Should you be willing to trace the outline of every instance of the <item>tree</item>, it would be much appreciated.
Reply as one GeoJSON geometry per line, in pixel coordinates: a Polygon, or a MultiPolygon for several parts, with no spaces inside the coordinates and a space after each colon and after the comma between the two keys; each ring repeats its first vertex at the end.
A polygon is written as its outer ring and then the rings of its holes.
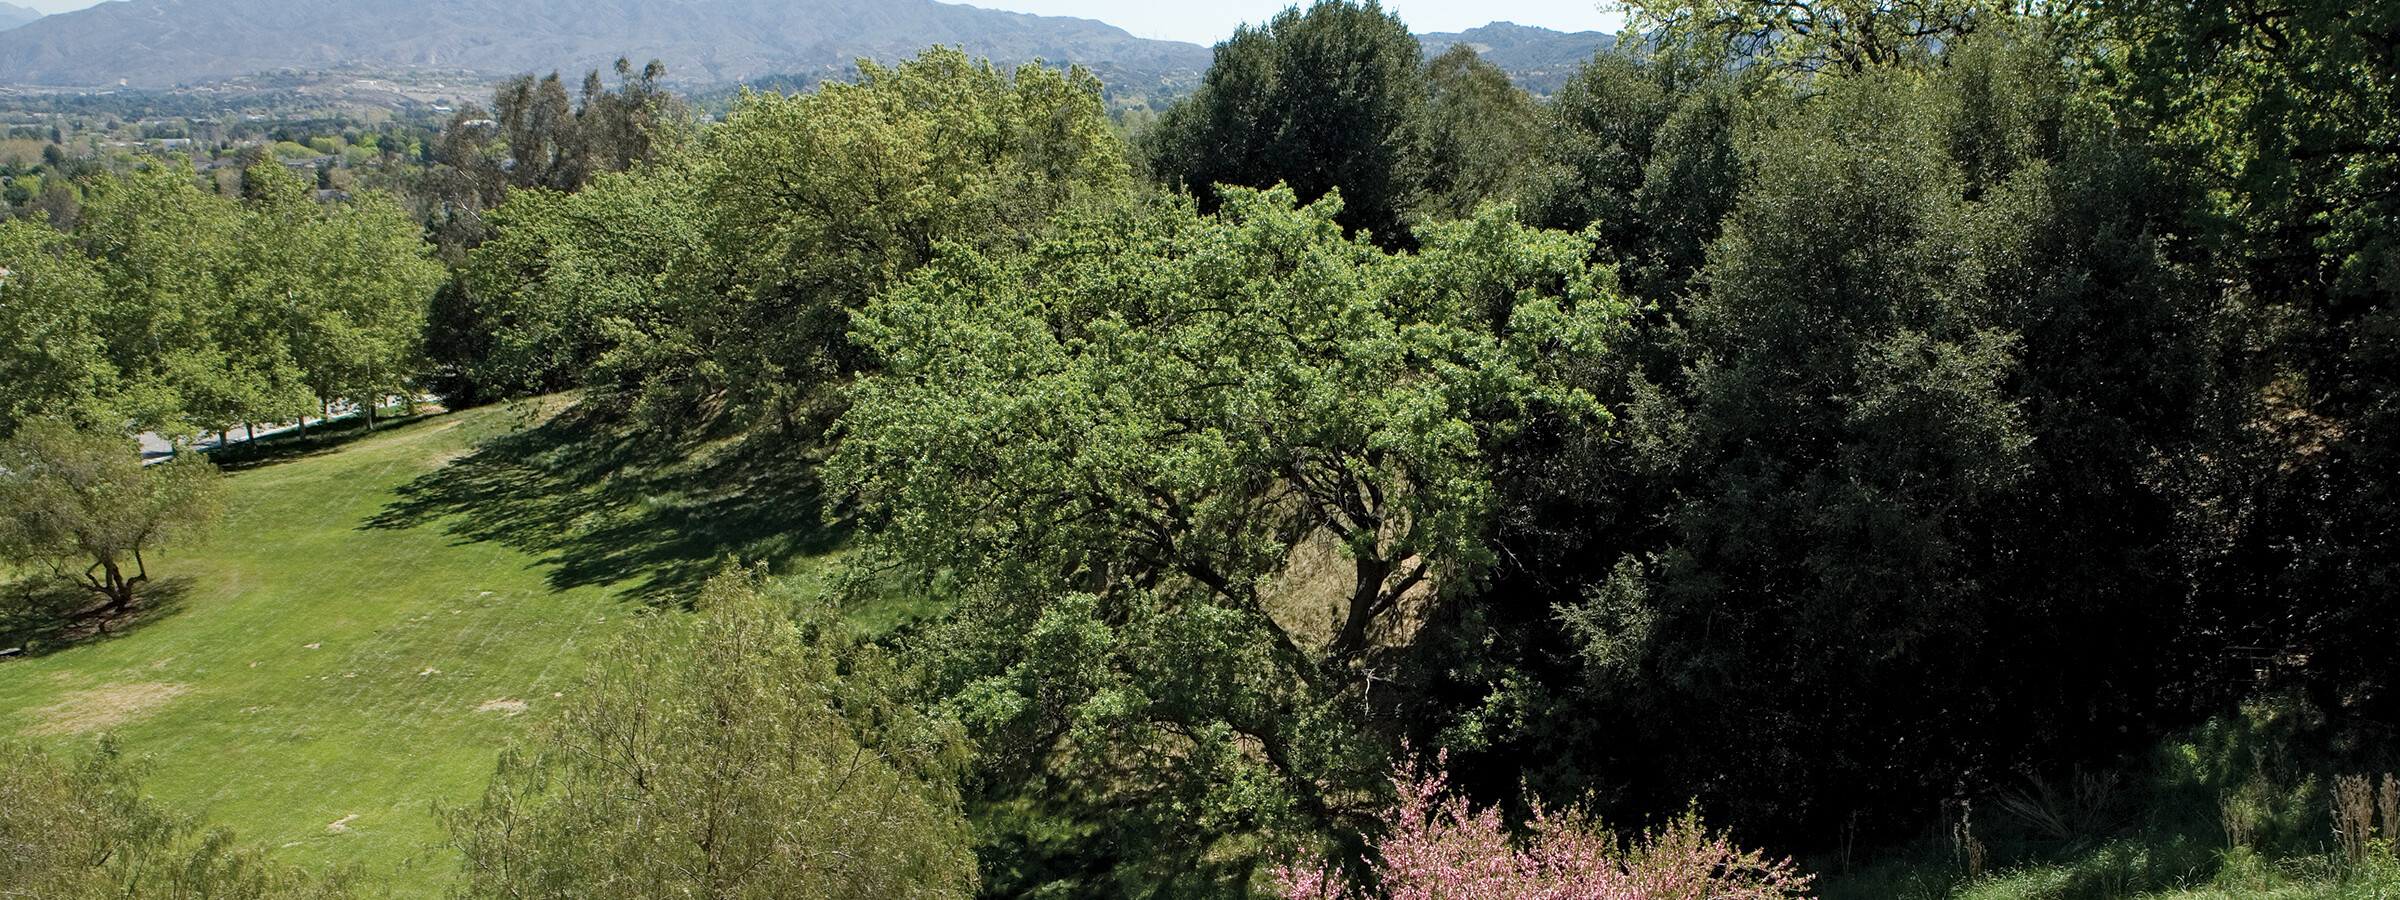
{"type": "Polygon", "coordinates": [[[800,96],[747,95],[731,117],[673,163],[597,183],[606,194],[572,200],[532,193],[495,218],[519,228],[473,264],[468,284],[488,302],[499,376],[507,386],[615,383],[658,409],[790,416],[823,386],[875,366],[850,338],[850,318],[868,299],[949,247],[1006,253],[1036,240],[1060,211],[1116,204],[1130,187],[1124,153],[1102,108],[1099,81],[1087,72],[1027,65],[1010,74],[952,48],[935,48],[894,67],[866,66],[858,84],[830,84],[800,96]]]}
{"type": "Polygon", "coordinates": [[[53,562],[62,571],[88,561],[79,578],[103,603],[93,611],[104,631],[108,620],[132,607],[148,577],[145,552],[204,533],[223,512],[217,470],[205,460],[188,453],[166,463],[144,468],[135,442],[119,434],[80,431],[54,419],[22,423],[13,437],[0,446],[0,546],[13,560],[53,562]]]}
{"type": "Polygon", "coordinates": [[[88,427],[122,418],[116,410],[121,385],[109,355],[100,279],[88,261],[66,237],[43,223],[19,219],[0,223],[0,437],[12,431],[17,423],[44,417],[61,417],[88,427]]]}
{"type": "Polygon", "coordinates": [[[1661,34],[1669,41],[1702,40],[1724,57],[1749,56],[1797,73],[1859,74],[1869,70],[1927,63],[1986,25],[2039,11],[2042,4],[2015,0],[1637,0],[1629,5],[1636,18],[1631,27],[1640,33],[1661,34]]]}
{"type": "Polygon", "coordinates": [[[1726,60],[1710,55],[1704,46],[1685,43],[1635,49],[1622,47],[1598,54],[1577,70],[1543,108],[1542,130],[1530,149],[1538,161],[1523,196],[1528,223],[1556,229],[1594,228],[1628,288],[1647,302],[1672,312],[1743,184],[1742,157],[1736,146],[1737,116],[1745,86],[1758,81],[1754,73],[1730,71],[1726,60]]]}
{"type": "Polygon", "coordinates": [[[1168,109],[1150,152],[1153,173],[1198,199],[1203,211],[1213,211],[1220,200],[1217,184],[1262,188],[1286,184],[1305,203],[1339,189],[1344,199],[1343,227],[1371,232],[1380,246],[1397,247],[1409,243],[1409,214],[1419,192],[1412,153],[1428,92],[1422,48],[1403,22],[1373,1],[1320,0],[1303,13],[1296,6],[1279,13],[1263,27],[1244,26],[1215,48],[1215,58],[1198,91],[1168,109]]]}
{"type": "MultiPolygon", "coordinates": [[[[234,306],[246,318],[268,324],[238,339],[225,338],[249,355],[282,354],[297,371],[296,379],[311,400],[346,399],[365,410],[371,428],[375,409],[386,395],[416,393],[415,378],[424,368],[422,344],[430,297],[443,277],[441,266],[430,259],[420,230],[387,194],[365,190],[342,202],[318,202],[308,192],[307,186],[275,164],[246,176],[256,189],[242,207],[243,234],[237,243],[234,306]]],[[[252,414],[269,421],[281,418],[252,414]]]]}
{"type": "Polygon", "coordinates": [[[1529,174],[1527,148],[1537,142],[1540,109],[1528,93],[1511,82],[1504,70],[1481,59],[1471,46],[1457,45],[1427,62],[1428,99],[1420,132],[1423,195],[1416,210],[1428,219],[1443,220],[1471,217],[1483,204],[1517,199],[1529,174]]]}
{"type": "Polygon", "coordinates": [[[1539,781],[1602,770],[1654,806],[1696,796],[1757,834],[1821,832],[1833,812],[1912,813],[1927,796],[1994,774],[1974,770],[1991,746],[2025,737],[1948,722],[1947,716],[2011,721],[2027,708],[1991,674],[2014,657],[2003,623],[2021,600],[1995,592],[2004,514],[2025,486],[2037,449],[2027,429],[2017,337],[1984,276],[2017,234],[1964,199],[1930,87],[1907,74],[1871,73],[1830,83],[1804,107],[1741,140],[1749,176],[1667,338],[1676,363],[1663,375],[1629,373],[1619,452],[1631,457],[1614,479],[1595,479],[1650,513],[1626,512],[1625,543],[1590,543],[1581,564],[1585,596],[1559,605],[1550,625],[1568,631],[1586,684],[1567,689],[1557,708],[1583,710],[1587,757],[1545,748],[1539,781]]]}
{"type": "Polygon", "coordinates": [[[597,69],[586,74],[580,104],[572,100],[556,72],[540,80],[526,73],[495,87],[490,112],[473,103],[462,105],[433,144],[434,165],[426,172],[422,192],[431,208],[424,211],[439,256],[455,265],[491,234],[483,214],[502,205],[512,188],[544,188],[573,193],[601,174],[626,171],[680,143],[689,124],[689,109],[656,83],[665,75],[664,65],[654,59],[637,74],[622,57],[614,66],[620,82],[615,92],[605,88],[597,69]]]}
{"type": "Polygon", "coordinates": [[[545,727],[534,745],[506,752],[479,805],[444,813],[465,861],[457,897],[648,898],[671,896],[809,898],[965,898],[976,883],[955,781],[964,750],[951,727],[922,717],[892,698],[898,675],[880,651],[851,641],[832,610],[812,607],[797,621],[784,617],[751,573],[727,572],[704,587],[694,615],[646,615],[625,638],[597,654],[561,719],[545,727]]]}
{"type": "Polygon", "coordinates": [[[0,884],[16,895],[64,900],[185,900],[189,898],[238,897],[253,900],[338,900],[352,896],[347,872],[319,879],[276,864],[261,850],[238,847],[228,828],[204,828],[203,821],[164,809],[142,796],[139,767],[123,758],[114,743],[104,741],[80,761],[61,760],[41,748],[12,742],[0,743],[0,884]]]}
{"type": "Polygon", "coordinates": [[[1092,796],[1126,820],[1104,833],[1156,851],[1108,850],[1130,883],[1176,883],[1197,890],[1242,864],[1211,850],[1233,835],[1326,827],[1351,816],[1373,748],[1356,719],[1378,646],[1405,641],[1405,624],[1445,591],[1466,589],[1489,563],[1490,449],[1531,417],[1591,415],[1590,398],[1561,386],[1556,373],[1574,357],[1597,353],[1623,311],[1581,238],[1520,228],[1508,209],[1426,229],[1422,253],[1396,257],[1343,238],[1337,199],[1295,209],[1291,192],[1227,190],[1218,217],[1198,217],[1182,204],[1085,217],[1022,257],[949,254],[862,313],[858,334],[888,368],[858,386],[832,470],[856,495],[868,536],[860,569],[888,567],[913,588],[955,597],[959,608],[926,641],[941,689],[975,730],[1003,784],[1038,773],[1054,796],[1092,796]],[[1338,559],[1320,592],[1290,597],[1289,563],[1312,541],[1338,559]]]}
{"type": "Polygon", "coordinates": [[[234,321],[248,311],[235,307],[225,281],[240,229],[235,204],[201,188],[186,162],[153,163],[122,175],[96,180],[74,235],[103,278],[106,316],[100,324],[114,367],[125,384],[119,411],[139,430],[159,432],[180,440],[269,417],[258,413],[283,408],[298,377],[286,356],[273,351],[249,353],[227,343],[245,330],[234,321]]]}
{"type": "Polygon", "coordinates": [[[496,234],[473,254],[457,292],[482,300],[473,311],[483,324],[476,336],[488,344],[474,353],[466,380],[489,392],[523,395],[589,385],[611,399],[638,401],[669,412],[687,412],[717,387],[692,376],[707,362],[707,347],[683,317],[710,309],[728,286],[724,262],[707,226],[709,212],[698,204],[698,188],[688,167],[669,163],[630,173],[603,175],[577,194],[522,190],[489,217],[496,234]]]}

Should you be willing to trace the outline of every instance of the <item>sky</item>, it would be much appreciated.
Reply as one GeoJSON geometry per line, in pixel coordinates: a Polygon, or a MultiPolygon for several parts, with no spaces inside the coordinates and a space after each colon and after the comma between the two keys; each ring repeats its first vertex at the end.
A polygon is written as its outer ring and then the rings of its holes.
{"type": "MultiPolygon", "coordinates": [[[[1052,0],[970,0],[970,5],[1042,15],[1070,16],[1097,19],[1122,28],[1138,37],[1177,40],[1209,46],[1228,37],[1242,23],[1262,23],[1296,0],[1052,0]]],[[[1595,0],[1383,0],[1384,8],[1399,15],[1415,33],[1458,32],[1497,20],[1564,31],[1615,31],[1623,21],[1619,14],[1601,12],[1595,0]]],[[[51,15],[96,5],[97,0],[9,0],[51,15]]]]}

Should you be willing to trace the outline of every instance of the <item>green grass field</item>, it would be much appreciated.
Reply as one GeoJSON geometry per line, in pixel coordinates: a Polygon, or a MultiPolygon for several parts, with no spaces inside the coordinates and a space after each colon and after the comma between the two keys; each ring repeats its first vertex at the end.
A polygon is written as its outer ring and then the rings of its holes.
{"type": "Polygon", "coordinates": [[[550,407],[510,406],[427,417],[293,458],[257,464],[229,475],[230,515],[209,543],[154,555],[152,567],[176,602],[119,634],[0,664],[0,735],[78,749],[107,732],[152,766],[145,788],[160,801],[234,827],[244,842],[276,847],[279,860],[313,869],[356,864],[371,895],[438,897],[457,865],[431,808],[477,797],[501,748],[577,682],[582,653],[640,607],[609,581],[559,585],[555,562],[518,544],[472,539],[441,515],[370,528],[409,486],[492,438],[537,429],[550,407]]]}

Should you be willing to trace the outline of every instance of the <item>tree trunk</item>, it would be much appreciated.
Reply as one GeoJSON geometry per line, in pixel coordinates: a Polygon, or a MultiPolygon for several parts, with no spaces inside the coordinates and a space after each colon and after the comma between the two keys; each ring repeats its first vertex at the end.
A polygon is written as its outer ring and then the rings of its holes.
{"type": "Polygon", "coordinates": [[[1364,652],[1368,638],[1368,630],[1383,604],[1384,584],[1392,569],[1391,561],[1371,557],[1362,551],[1355,560],[1356,572],[1352,596],[1349,601],[1345,621],[1333,648],[1334,657],[1345,661],[1355,658],[1364,652]]]}
{"type": "Polygon", "coordinates": [[[135,598],[137,586],[146,580],[146,572],[127,577],[114,559],[105,559],[97,562],[85,574],[87,587],[102,596],[105,602],[90,614],[96,619],[97,632],[106,635],[109,621],[129,610],[135,598]]]}

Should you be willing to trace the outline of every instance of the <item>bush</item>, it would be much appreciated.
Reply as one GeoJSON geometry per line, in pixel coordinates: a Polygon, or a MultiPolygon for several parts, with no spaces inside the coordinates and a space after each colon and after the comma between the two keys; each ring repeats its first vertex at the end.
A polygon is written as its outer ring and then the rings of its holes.
{"type": "MultiPolygon", "coordinates": [[[[1384,820],[1388,830],[1367,869],[1391,900],[1776,900],[1804,895],[1813,877],[1799,873],[1789,860],[1768,860],[1759,851],[1738,850],[1725,835],[1708,832],[1696,812],[1689,811],[1634,840],[1622,842],[1608,830],[1536,807],[1527,839],[1514,843],[1496,808],[1471,810],[1464,800],[1449,793],[1440,769],[1446,758],[1429,771],[1410,766],[1392,779],[1401,802],[1384,820]]],[[[1276,889],[1291,900],[1324,900],[1368,896],[1363,884],[1344,878],[1338,869],[1283,865],[1270,873],[1276,889]]]]}
{"type": "Polygon", "coordinates": [[[36,746],[0,742],[0,897],[43,897],[49,900],[156,900],[223,897],[250,900],[334,900],[351,896],[346,873],[319,880],[295,869],[273,865],[261,850],[238,847],[230,829],[205,827],[201,820],[160,809],[141,795],[138,767],[122,759],[114,744],[104,741],[80,762],[69,763],[36,746]]]}

